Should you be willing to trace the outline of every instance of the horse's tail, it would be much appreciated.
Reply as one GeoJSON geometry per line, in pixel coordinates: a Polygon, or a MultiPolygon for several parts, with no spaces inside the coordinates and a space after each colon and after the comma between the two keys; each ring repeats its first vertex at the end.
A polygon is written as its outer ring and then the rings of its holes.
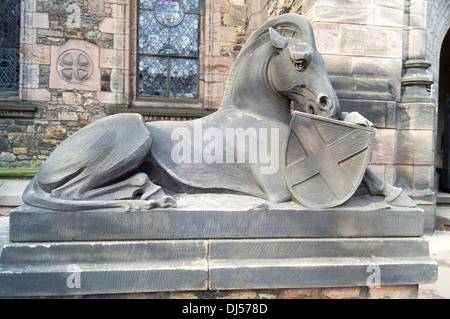
{"type": "Polygon", "coordinates": [[[39,186],[37,174],[28,185],[22,195],[23,203],[29,206],[57,211],[70,211],[84,209],[89,210],[103,208],[127,208],[123,201],[117,200],[106,200],[102,201],[94,200],[74,200],[57,198],[53,197],[39,186]]]}

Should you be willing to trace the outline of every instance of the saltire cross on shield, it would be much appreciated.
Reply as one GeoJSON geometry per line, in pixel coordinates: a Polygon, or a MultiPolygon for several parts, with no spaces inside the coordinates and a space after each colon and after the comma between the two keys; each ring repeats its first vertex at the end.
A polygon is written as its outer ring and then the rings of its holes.
{"type": "Polygon", "coordinates": [[[294,112],[284,153],[284,175],[289,189],[295,200],[306,207],[319,209],[337,206],[341,204],[351,197],[360,184],[368,163],[375,133],[375,129],[357,125],[300,112],[294,112]]]}

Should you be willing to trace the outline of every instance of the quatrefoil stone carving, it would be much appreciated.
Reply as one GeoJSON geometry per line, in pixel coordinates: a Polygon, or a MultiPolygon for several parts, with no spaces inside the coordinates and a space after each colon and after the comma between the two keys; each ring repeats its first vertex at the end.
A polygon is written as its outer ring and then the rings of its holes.
{"type": "Polygon", "coordinates": [[[60,76],[66,81],[72,83],[81,83],[86,81],[91,75],[93,71],[93,64],[91,59],[87,53],[81,50],[75,49],[71,49],[63,52],[59,57],[57,63],[57,71],[60,76]]]}

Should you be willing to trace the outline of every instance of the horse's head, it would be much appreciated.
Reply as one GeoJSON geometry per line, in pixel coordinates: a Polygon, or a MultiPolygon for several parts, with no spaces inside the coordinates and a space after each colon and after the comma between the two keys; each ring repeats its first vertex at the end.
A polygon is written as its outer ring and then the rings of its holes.
{"type": "Polygon", "coordinates": [[[295,104],[302,108],[304,112],[310,113],[326,117],[339,118],[340,111],[340,107],[338,99],[328,77],[323,58],[313,45],[307,42],[296,38],[284,37],[271,27],[269,31],[272,45],[276,51],[275,55],[269,63],[269,77],[271,84],[275,90],[292,100],[295,104]]]}

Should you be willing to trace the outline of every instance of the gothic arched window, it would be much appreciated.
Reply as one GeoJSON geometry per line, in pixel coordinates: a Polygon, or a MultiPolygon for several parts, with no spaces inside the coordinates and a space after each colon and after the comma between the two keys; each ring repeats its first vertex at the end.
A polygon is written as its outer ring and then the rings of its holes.
{"type": "Polygon", "coordinates": [[[170,98],[198,98],[198,69],[199,47],[199,23],[200,17],[199,0],[138,0],[138,36],[137,41],[138,59],[137,63],[138,71],[137,92],[139,96],[144,96],[170,98]]]}
{"type": "Polygon", "coordinates": [[[19,63],[20,41],[20,0],[2,0],[0,3],[0,90],[19,90],[19,63]]]}

